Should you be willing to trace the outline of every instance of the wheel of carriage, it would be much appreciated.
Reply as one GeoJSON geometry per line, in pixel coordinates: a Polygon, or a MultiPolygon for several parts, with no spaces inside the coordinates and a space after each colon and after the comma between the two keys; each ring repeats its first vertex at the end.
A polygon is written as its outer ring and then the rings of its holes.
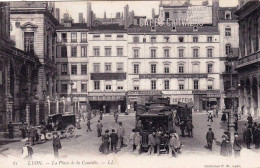
{"type": "Polygon", "coordinates": [[[76,129],[73,125],[69,125],[66,127],[66,131],[65,129],[66,133],[65,131],[66,137],[68,137],[70,139],[72,139],[76,137],[75,130],[76,129]]]}
{"type": "Polygon", "coordinates": [[[53,138],[53,134],[51,132],[47,132],[46,135],[46,139],[50,140],[51,139],[53,138]]]}

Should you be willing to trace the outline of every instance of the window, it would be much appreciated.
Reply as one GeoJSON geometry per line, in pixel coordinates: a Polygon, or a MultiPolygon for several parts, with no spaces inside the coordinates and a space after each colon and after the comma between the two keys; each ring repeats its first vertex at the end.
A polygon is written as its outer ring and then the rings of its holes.
{"type": "Polygon", "coordinates": [[[86,46],[81,46],[81,57],[86,57],[87,55],[87,50],[86,46]]]}
{"type": "Polygon", "coordinates": [[[123,72],[124,71],[123,64],[124,63],[117,63],[117,72],[123,72]]]}
{"type": "Polygon", "coordinates": [[[200,72],[199,65],[197,62],[196,64],[194,64],[192,65],[192,69],[193,73],[199,73],[200,72]]]}
{"type": "Polygon", "coordinates": [[[213,88],[213,80],[208,80],[208,90],[212,90],[213,88]]]}
{"type": "Polygon", "coordinates": [[[133,40],[136,44],[137,43],[139,42],[139,37],[134,37],[133,40]]]}
{"type": "Polygon", "coordinates": [[[179,58],[183,58],[184,56],[184,48],[183,50],[182,48],[178,50],[179,56],[179,58]]]}
{"type": "Polygon", "coordinates": [[[198,58],[199,56],[199,49],[195,48],[197,49],[193,49],[193,56],[194,58],[198,58]]]}
{"type": "Polygon", "coordinates": [[[67,42],[67,33],[63,33],[61,34],[62,42],[67,42]]]}
{"type": "Polygon", "coordinates": [[[169,80],[164,80],[164,88],[165,90],[169,90],[169,80]]]}
{"type": "Polygon", "coordinates": [[[93,66],[94,67],[94,71],[95,73],[99,73],[100,71],[100,64],[98,63],[94,63],[93,66]]]}
{"type": "Polygon", "coordinates": [[[81,33],[81,42],[87,42],[87,33],[81,33]]]}
{"type": "Polygon", "coordinates": [[[85,65],[81,65],[81,73],[82,75],[86,75],[87,73],[87,65],[83,64],[85,65]]]}
{"type": "Polygon", "coordinates": [[[77,82],[73,82],[72,88],[70,89],[72,89],[71,92],[77,92],[77,82]]]}
{"type": "Polygon", "coordinates": [[[157,81],[153,80],[151,82],[151,90],[155,90],[156,88],[156,82],[157,81]]]}
{"type": "Polygon", "coordinates": [[[134,86],[134,90],[139,90],[139,86],[134,86]]]}
{"type": "Polygon", "coordinates": [[[32,54],[34,54],[34,32],[24,32],[24,50],[29,53],[32,54]]]}
{"type": "Polygon", "coordinates": [[[208,48],[207,51],[207,57],[213,57],[213,49],[212,48],[208,48]]]}
{"type": "Polygon", "coordinates": [[[100,88],[100,81],[94,81],[94,90],[99,90],[100,88]]]}
{"type": "Polygon", "coordinates": [[[225,36],[231,36],[231,28],[225,28],[225,36]]]}
{"type": "Polygon", "coordinates": [[[208,36],[207,38],[207,42],[212,42],[213,40],[212,36],[208,36]]]}
{"type": "Polygon", "coordinates": [[[93,48],[94,54],[94,56],[100,56],[100,48],[95,48],[97,47],[93,48]]]}
{"type": "Polygon", "coordinates": [[[110,35],[106,34],[105,37],[106,40],[108,40],[112,38],[112,35],[110,35]]]}
{"type": "Polygon", "coordinates": [[[123,86],[119,86],[118,85],[117,90],[123,90],[123,86]]]}
{"type": "Polygon", "coordinates": [[[179,90],[184,90],[184,84],[179,84],[179,90]]]}
{"type": "Polygon", "coordinates": [[[68,85],[63,83],[61,85],[61,92],[66,93],[67,93],[68,89],[68,85]]]}
{"type": "Polygon", "coordinates": [[[72,46],[71,49],[71,57],[77,57],[77,47],[76,46],[72,46]]]}
{"type": "Polygon", "coordinates": [[[165,66],[164,64],[164,73],[170,73],[170,67],[167,63],[165,66]]]}
{"type": "Polygon", "coordinates": [[[87,83],[84,82],[84,84],[82,81],[81,86],[81,91],[83,92],[87,92],[87,83]]]}
{"type": "Polygon", "coordinates": [[[111,72],[111,63],[105,63],[105,72],[111,72]]]}
{"type": "Polygon", "coordinates": [[[71,33],[71,42],[77,42],[77,33],[71,33]]]}
{"type": "Polygon", "coordinates": [[[134,80],[133,82],[134,90],[139,90],[139,80],[134,80]]]}
{"type": "Polygon", "coordinates": [[[179,64],[178,69],[179,74],[180,73],[184,73],[184,65],[183,64],[179,64]]]}
{"type": "Polygon", "coordinates": [[[169,42],[169,37],[167,36],[168,37],[164,37],[164,42],[169,42]]]}
{"type": "Polygon", "coordinates": [[[146,43],[146,38],[144,36],[143,41],[143,43],[146,43]]]}
{"type": "Polygon", "coordinates": [[[105,56],[111,56],[111,48],[105,48],[105,56]]]}
{"type": "Polygon", "coordinates": [[[61,46],[61,57],[66,58],[67,56],[67,49],[66,45],[62,45],[64,46],[61,46]]]}
{"type": "Polygon", "coordinates": [[[230,44],[226,44],[225,48],[226,54],[227,55],[233,54],[231,52],[231,45],[230,44]]]}
{"type": "Polygon", "coordinates": [[[164,49],[164,56],[165,58],[169,58],[169,49],[164,49]]]}
{"type": "Polygon", "coordinates": [[[183,38],[182,36],[178,38],[179,40],[179,42],[184,42],[184,36],[183,38]]]}
{"type": "Polygon", "coordinates": [[[151,73],[155,74],[156,72],[156,64],[152,64],[151,67],[151,73]]]}
{"type": "Polygon", "coordinates": [[[123,39],[124,37],[124,35],[117,35],[117,39],[123,39]]]}
{"type": "Polygon", "coordinates": [[[196,43],[198,42],[198,37],[196,36],[194,37],[193,38],[193,42],[196,43]]]}
{"type": "Polygon", "coordinates": [[[139,72],[139,65],[138,64],[134,64],[134,74],[138,74],[139,72]]]}
{"type": "Polygon", "coordinates": [[[151,58],[156,58],[156,49],[151,49],[151,58]]]}
{"type": "Polygon", "coordinates": [[[230,11],[226,11],[225,14],[225,19],[227,20],[231,20],[231,12],[230,11]]]}
{"type": "Polygon", "coordinates": [[[151,42],[153,42],[151,43],[156,42],[156,37],[151,37],[151,42]]]}
{"type": "Polygon", "coordinates": [[[198,80],[194,80],[193,83],[194,90],[198,90],[199,88],[199,81],[198,80]]]}
{"type": "Polygon", "coordinates": [[[77,65],[71,65],[71,74],[73,75],[77,75],[77,65]]]}
{"type": "Polygon", "coordinates": [[[100,39],[100,35],[93,35],[93,39],[96,40],[100,39]]]}
{"type": "Polygon", "coordinates": [[[61,67],[61,75],[67,75],[67,64],[62,64],[61,67]]]}
{"type": "Polygon", "coordinates": [[[111,90],[112,89],[111,85],[107,85],[105,86],[106,90],[111,90]]]}
{"type": "Polygon", "coordinates": [[[123,48],[117,48],[117,56],[123,56],[123,48]]]}
{"type": "Polygon", "coordinates": [[[134,58],[139,58],[139,49],[134,49],[134,58]]]}
{"type": "Polygon", "coordinates": [[[207,71],[208,73],[212,73],[213,71],[213,64],[209,63],[207,66],[207,71]]]}

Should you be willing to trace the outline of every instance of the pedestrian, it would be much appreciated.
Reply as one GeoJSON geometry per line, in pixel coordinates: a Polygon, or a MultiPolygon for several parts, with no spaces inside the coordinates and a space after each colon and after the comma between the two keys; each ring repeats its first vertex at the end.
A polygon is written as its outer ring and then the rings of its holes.
{"type": "Polygon", "coordinates": [[[30,141],[30,145],[33,146],[35,144],[36,130],[34,127],[34,126],[31,125],[29,130],[28,137],[30,141]]]}
{"type": "Polygon", "coordinates": [[[30,159],[28,160],[32,159],[33,151],[32,147],[31,147],[29,142],[26,142],[25,145],[22,150],[22,158],[25,159],[30,159]]]}
{"type": "Polygon", "coordinates": [[[148,136],[148,155],[154,154],[154,150],[156,145],[155,138],[155,132],[150,132],[148,136]]]}
{"type": "Polygon", "coordinates": [[[246,136],[247,128],[247,124],[245,123],[243,128],[242,126],[241,132],[243,136],[243,141],[246,142],[246,136]]]}
{"type": "Polygon", "coordinates": [[[26,135],[26,127],[23,121],[22,120],[22,125],[20,126],[20,130],[22,134],[22,138],[25,139],[26,135]]]}
{"type": "Polygon", "coordinates": [[[235,133],[234,135],[235,137],[233,145],[234,155],[236,157],[240,157],[240,152],[242,148],[242,147],[239,141],[238,140],[238,133],[235,133]]]}
{"type": "Polygon", "coordinates": [[[156,147],[156,151],[157,155],[160,155],[160,151],[161,139],[161,132],[158,128],[157,131],[155,135],[156,147]]]}
{"type": "Polygon", "coordinates": [[[251,114],[249,114],[248,118],[247,116],[248,125],[251,125],[251,127],[253,123],[253,119],[251,114]]]}
{"type": "Polygon", "coordinates": [[[191,121],[192,120],[188,120],[186,126],[188,134],[189,137],[193,137],[193,129],[194,127],[191,121]]]}
{"type": "Polygon", "coordinates": [[[9,122],[8,126],[9,138],[9,139],[13,139],[14,126],[13,126],[12,122],[9,122]]]}
{"type": "Polygon", "coordinates": [[[136,146],[134,142],[134,139],[136,135],[136,129],[132,129],[132,133],[130,135],[130,142],[132,145],[132,151],[133,153],[136,149],[136,146]]]}
{"type": "Polygon", "coordinates": [[[221,121],[225,123],[227,119],[226,116],[225,112],[223,112],[221,119],[221,121]]]}
{"type": "Polygon", "coordinates": [[[89,118],[86,125],[87,125],[87,132],[92,131],[90,125],[91,127],[91,123],[89,118]]]}
{"type": "Polygon", "coordinates": [[[234,128],[236,133],[238,130],[238,121],[235,121],[234,124],[234,128]]]}
{"type": "Polygon", "coordinates": [[[97,127],[97,131],[98,137],[101,137],[103,125],[99,119],[98,122],[96,126],[97,127]]]}
{"type": "Polygon", "coordinates": [[[112,133],[110,134],[111,144],[111,151],[115,151],[116,154],[117,151],[117,147],[118,139],[118,135],[116,134],[114,129],[112,129],[112,133]]]}
{"type": "Polygon", "coordinates": [[[101,110],[100,112],[100,116],[99,120],[102,120],[103,116],[103,112],[101,110]]]}
{"type": "Polygon", "coordinates": [[[209,127],[209,130],[206,135],[207,144],[207,148],[211,151],[212,151],[212,146],[214,138],[215,140],[214,134],[211,127],[210,129],[209,127]]]}
{"type": "Polygon", "coordinates": [[[103,143],[102,147],[103,147],[102,151],[104,154],[108,154],[109,150],[109,137],[110,137],[108,133],[109,133],[109,130],[106,130],[104,135],[102,137],[102,143],[103,143]]]}
{"type": "Polygon", "coordinates": [[[211,122],[213,122],[213,117],[211,113],[209,113],[208,118],[207,122],[208,120],[208,126],[211,126],[211,122]]]}
{"type": "Polygon", "coordinates": [[[177,157],[177,153],[180,153],[181,145],[181,141],[180,143],[179,137],[177,133],[173,133],[169,135],[171,135],[171,138],[169,142],[169,155],[170,157],[174,156],[172,157],[177,157]]]}
{"type": "Polygon", "coordinates": [[[221,145],[220,154],[221,156],[225,156],[226,157],[231,156],[232,152],[232,147],[230,141],[229,141],[227,136],[225,135],[222,136],[222,141],[221,145]]]}
{"type": "Polygon", "coordinates": [[[245,134],[245,139],[246,137],[245,141],[246,139],[247,149],[251,149],[250,146],[250,145],[252,141],[252,135],[251,130],[248,126],[245,134]]]}
{"type": "Polygon", "coordinates": [[[140,155],[141,153],[141,148],[142,140],[142,136],[141,136],[139,131],[137,131],[136,134],[134,141],[134,142],[136,146],[137,154],[140,155]]]}
{"type": "Polygon", "coordinates": [[[181,136],[184,137],[185,137],[185,126],[186,128],[184,121],[181,121],[180,124],[181,136]]]}
{"type": "Polygon", "coordinates": [[[61,144],[60,139],[57,132],[55,132],[57,131],[53,132],[53,146],[54,154],[55,158],[59,158],[59,154],[58,150],[62,148],[61,144]]]}
{"type": "Polygon", "coordinates": [[[120,148],[120,150],[123,146],[124,148],[124,142],[123,141],[125,134],[125,130],[123,126],[122,127],[122,122],[119,123],[119,128],[117,130],[117,134],[119,138],[120,148]]]}
{"type": "Polygon", "coordinates": [[[116,124],[118,121],[118,112],[115,112],[114,116],[115,122],[116,124]]]}
{"type": "Polygon", "coordinates": [[[259,149],[260,139],[260,124],[258,124],[256,132],[256,139],[255,148],[258,149],[259,149]]]}
{"type": "Polygon", "coordinates": [[[252,127],[252,134],[253,140],[253,144],[256,144],[256,136],[257,138],[256,132],[257,128],[257,124],[255,121],[252,127]]]}

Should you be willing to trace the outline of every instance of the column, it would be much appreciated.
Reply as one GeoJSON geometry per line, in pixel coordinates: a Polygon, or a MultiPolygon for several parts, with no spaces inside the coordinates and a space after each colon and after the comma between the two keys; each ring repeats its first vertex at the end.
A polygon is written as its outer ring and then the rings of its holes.
{"type": "Polygon", "coordinates": [[[255,114],[255,109],[254,111],[255,106],[255,102],[253,96],[253,92],[254,92],[252,84],[251,83],[250,90],[251,102],[250,113],[253,117],[255,114]]]}
{"type": "Polygon", "coordinates": [[[56,107],[56,114],[60,113],[59,112],[59,100],[57,96],[55,97],[56,107]]]}
{"type": "Polygon", "coordinates": [[[244,105],[244,99],[243,88],[241,87],[240,86],[238,94],[239,98],[239,102],[238,113],[242,115],[242,108],[244,105]]]}
{"type": "Polygon", "coordinates": [[[249,113],[248,109],[249,105],[248,101],[249,103],[248,98],[249,100],[248,95],[245,87],[244,89],[244,93],[243,91],[244,95],[244,105],[245,103],[244,111],[244,115],[248,115],[248,111],[249,113]]]}
{"type": "Polygon", "coordinates": [[[63,108],[62,113],[66,112],[65,111],[65,98],[63,96],[61,100],[63,104],[63,108]]]}
{"type": "Polygon", "coordinates": [[[258,95],[258,99],[257,103],[258,107],[257,110],[257,114],[255,115],[260,116],[260,86],[258,85],[257,84],[258,89],[256,90],[258,90],[258,94],[256,95],[258,95]]]}
{"type": "Polygon", "coordinates": [[[39,102],[40,101],[36,100],[36,125],[39,125],[40,123],[40,117],[39,112],[40,114],[39,109],[39,102]]]}
{"type": "Polygon", "coordinates": [[[29,126],[30,124],[30,104],[28,103],[26,103],[26,122],[29,126]]]}

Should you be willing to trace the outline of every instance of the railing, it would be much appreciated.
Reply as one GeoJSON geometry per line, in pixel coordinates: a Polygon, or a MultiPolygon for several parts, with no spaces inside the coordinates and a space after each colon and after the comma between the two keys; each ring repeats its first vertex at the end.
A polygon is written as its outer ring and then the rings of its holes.
{"type": "Polygon", "coordinates": [[[254,63],[260,61],[260,51],[256,51],[258,52],[252,54],[245,57],[240,58],[238,61],[238,65],[240,66],[242,64],[250,63],[254,63]]]}

